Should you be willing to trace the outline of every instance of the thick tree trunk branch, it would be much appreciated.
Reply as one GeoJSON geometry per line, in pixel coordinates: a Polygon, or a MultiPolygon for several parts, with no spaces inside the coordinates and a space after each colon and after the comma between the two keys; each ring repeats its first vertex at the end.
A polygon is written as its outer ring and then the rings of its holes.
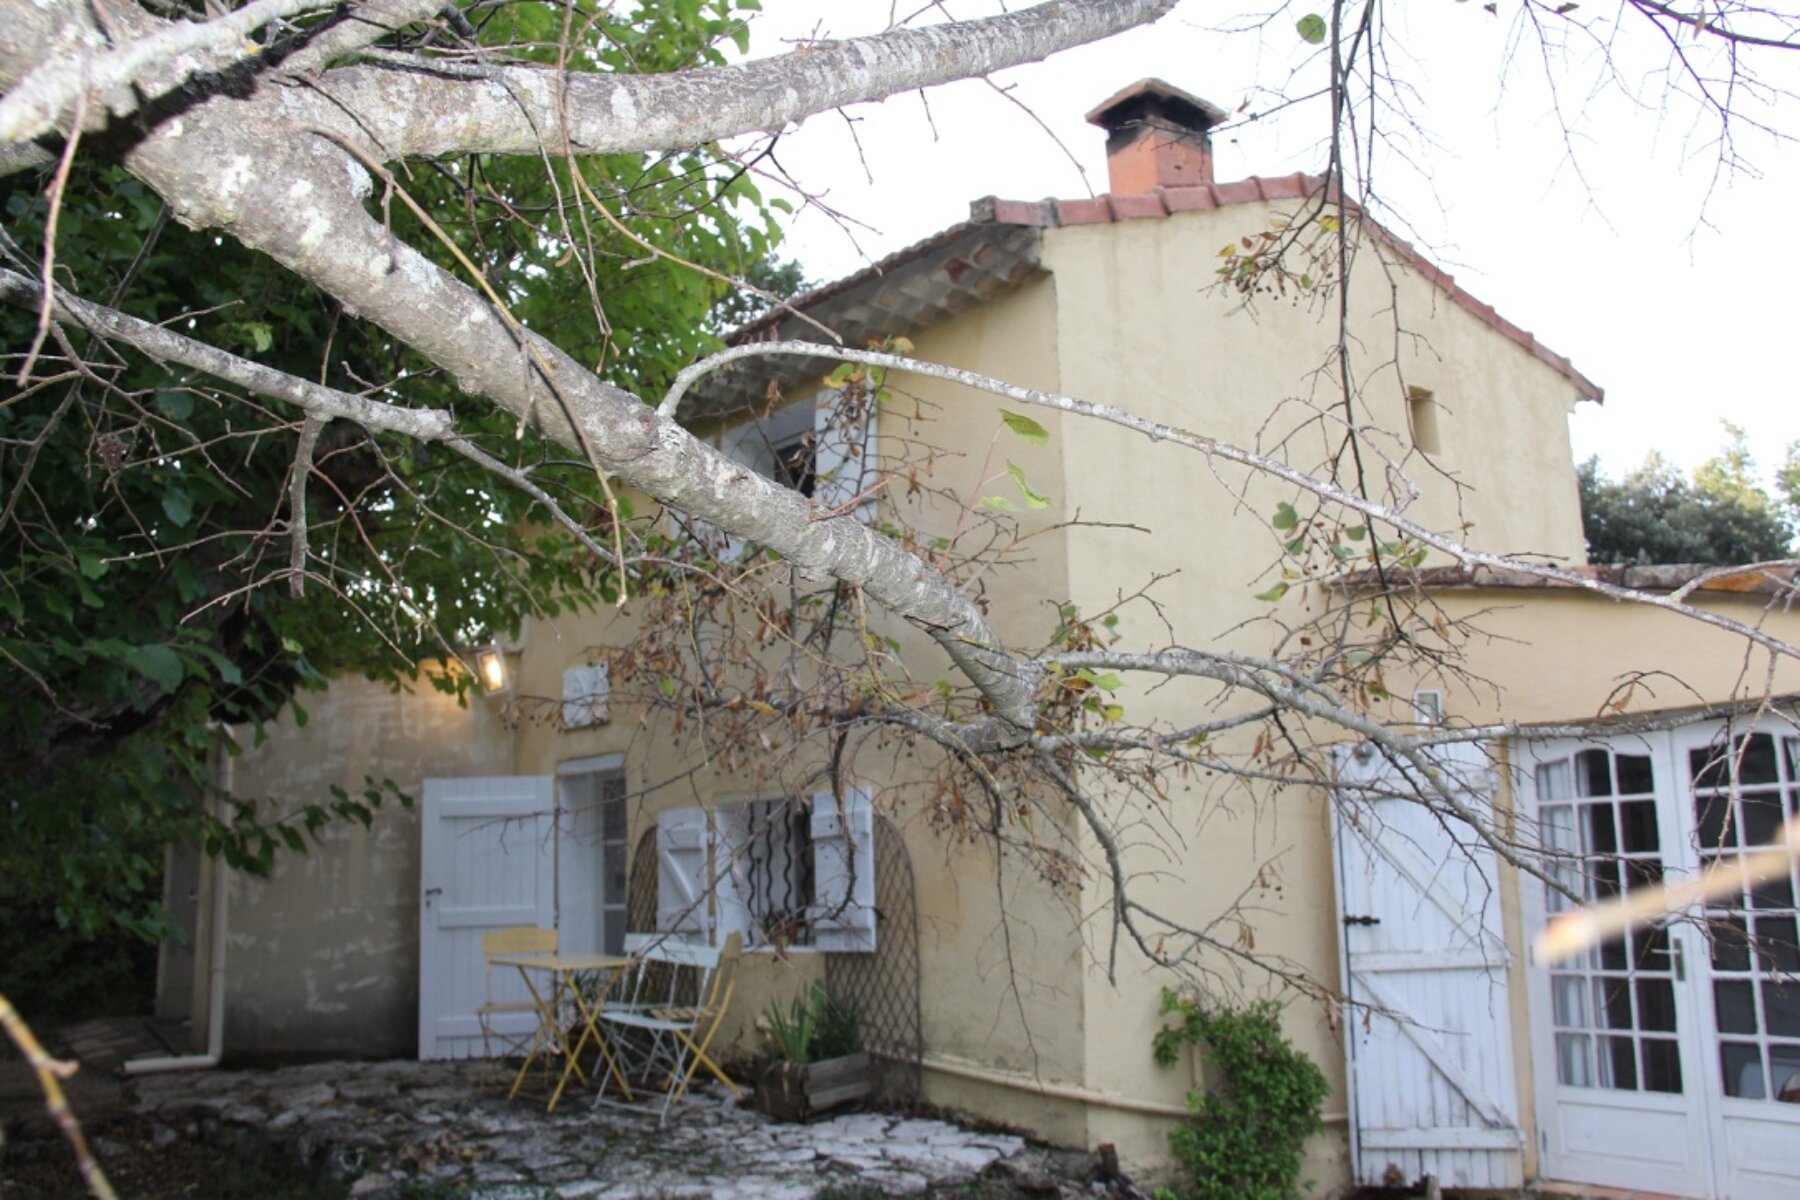
{"type": "Polygon", "coordinates": [[[330,71],[318,84],[332,105],[319,105],[317,120],[357,139],[371,139],[391,156],[467,153],[624,153],[692,146],[748,132],[777,129],[821,111],[1015,66],[1155,20],[1173,7],[1174,0],[1050,0],[1022,11],[988,19],[889,31],[880,35],[812,46],[781,56],[738,65],[645,76],[558,73],[549,67],[491,67],[422,62],[416,70],[380,63],[330,71]]]}
{"type": "MultiPolygon", "coordinates": [[[[159,31],[134,38],[107,52],[101,49],[105,41],[100,29],[71,21],[63,26],[64,44],[16,83],[0,101],[0,143],[25,141],[50,131],[64,119],[82,91],[106,93],[128,85],[142,85],[151,67],[163,67],[154,86],[139,86],[139,91],[150,99],[200,73],[217,71],[260,53],[264,47],[247,39],[250,34],[273,21],[334,6],[337,0],[255,0],[251,4],[206,22],[165,22],[159,31]]],[[[23,17],[2,7],[0,18],[11,24],[23,17]]]]}

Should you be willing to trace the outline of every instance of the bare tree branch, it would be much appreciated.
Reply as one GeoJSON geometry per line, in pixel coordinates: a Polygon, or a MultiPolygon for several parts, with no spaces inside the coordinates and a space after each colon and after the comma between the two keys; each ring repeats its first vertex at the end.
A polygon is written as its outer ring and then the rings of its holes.
{"type": "MultiPolygon", "coordinates": [[[[268,397],[285,401],[321,418],[348,419],[373,430],[403,434],[431,442],[454,437],[453,419],[447,411],[410,409],[376,401],[309,382],[237,356],[109,308],[70,296],[59,289],[51,313],[103,338],[120,341],[159,361],[179,363],[268,397]]],[[[34,309],[43,303],[43,290],[37,282],[0,267],[0,300],[34,309]]]]}

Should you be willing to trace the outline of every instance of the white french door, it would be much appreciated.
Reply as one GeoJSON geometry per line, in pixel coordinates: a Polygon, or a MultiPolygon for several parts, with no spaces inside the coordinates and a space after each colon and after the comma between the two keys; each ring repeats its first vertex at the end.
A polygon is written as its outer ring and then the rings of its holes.
{"type": "MultiPolygon", "coordinates": [[[[1800,1194],[1800,978],[1795,976],[1794,892],[1791,876],[1701,912],[1639,928],[1567,962],[1534,965],[1529,977],[1543,1177],[1689,1196],[1751,1200],[1800,1194]]],[[[1800,740],[1777,732],[1743,733],[1714,722],[1678,730],[1597,740],[1539,742],[1521,748],[1522,792],[1544,849],[1547,874],[1585,900],[1602,900],[1697,871],[1771,838],[1783,815],[1800,811],[1800,740]]],[[[1533,932],[1575,903],[1541,881],[1525,881],[1525,910],[1533,932]]]]}

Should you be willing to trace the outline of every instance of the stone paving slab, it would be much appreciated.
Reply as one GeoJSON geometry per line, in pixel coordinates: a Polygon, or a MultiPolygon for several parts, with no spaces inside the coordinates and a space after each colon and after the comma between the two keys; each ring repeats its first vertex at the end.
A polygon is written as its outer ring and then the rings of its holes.
{"type": "Polygon", "coordinates": [[[583,1096],[569,1096],[553,1115],[526,1101],[510,1102],[477,1086],[493,1074],[484,1063],[317,1064],[272,1071],[218,1071],[148,1076],[134,1081],[137,1112],[174,1137],[224,1137],[261,1133],[278,1139],[306,1160],[355,1181],[351,1194],[364,1200],[384,1200],[423,1180],[450,1194],[490,1200],[625,1200],[728,1196],[759,1200],[809,1200],[831,1184],[895,1196],[954,1189],[997,1173],[1026,1184],[1013,1190],[1049,1196],[1087,1194],[1066,1155],[1031,1147],[1020,1137],[968,1129],[943,1121],[859,1113],[802,1125],[774,1124],[715,1085],[696,1090],[663,1128],[650,1116],[588,1107],[583,1096]]]}

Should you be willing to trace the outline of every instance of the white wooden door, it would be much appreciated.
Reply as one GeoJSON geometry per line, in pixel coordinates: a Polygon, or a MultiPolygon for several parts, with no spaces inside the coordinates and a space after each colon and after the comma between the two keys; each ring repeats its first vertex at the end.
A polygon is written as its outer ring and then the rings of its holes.
{"type": "MultiPolygon", "coordinates": [[[[1564,963],[1533,963],[1529,976],[1542,1178],[1694,1197],[1713,1196],[1713,1135],[1707,1118],[1705,1000],[1700,983],[1705,946],[1696,929],[1682,924],[1648,924],[1564,963]]],[[[1687,872],[1691,851],[1675,789],[1675,766],[1665,733],[1615,738],[1608,742],[1548,741],[1522,746],[1517,757],[1525,813],[1545,851],[1547,870],[1569,890],[1592,902],[1687,872]]],[[[1525,880],[1522,906],[1530,935],[1575,903],[1538,880],[1525,880]]]]}
{"type": "MultiPolygon", "coordinates": [[[[1333,808],[1344,992],[1351,1004],[1346,1019],[1353,1167],[1358,1183],[1376,1187],[1433,1176],[1445,1187],[1512,1188],[1524,1182],[1510,1031],[1507,968],[1493,853],[1471,828],[1442,807],[1418,803],[1420,784],[1370,748],[1341,756],[1333,808]]],[[[1469,809],[1490,814],[1494,776],[1480,747],[1440,756],[1442,775],[1469,809]]]]}
{"type": "MultiPolygon", "coordinates": [[[[426,779],[421,816],[421,879],[419,1053],[421,1059],[474,1057],[483,1054],[482,1031],[474,1010],[486,1000],[528,1000],[516,971],[496,971],[489,978],[481,946],[484,932],[512,925],[554,926],[556,826],[550,777],[426,779]]],[[[528,1034],[534,1024],[530,1013],[498,1016],[496,1029],[528,1034]]]]}

